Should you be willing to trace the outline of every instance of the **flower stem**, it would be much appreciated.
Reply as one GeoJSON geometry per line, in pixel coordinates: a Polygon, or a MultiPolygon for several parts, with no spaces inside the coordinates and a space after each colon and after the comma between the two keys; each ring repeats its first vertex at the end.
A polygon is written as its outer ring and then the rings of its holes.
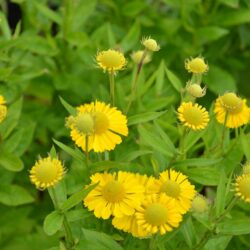
{"type": "Polygon", "coordinates": [[[131,88],[131,92],[128,104],[125,111],[126,115],[128,113],[131,106],[134,100],[136,92],[137,86],[138,81],[139,77],[143,64],[144,60],[146,57],[147,53],[147,49],[145,49],[142,56],[137,68],[136,75],[132,84],[131,88]]]}
{"type": "Polygon", "coordinates": [[[114,77],[114,73],[112,70],[110,73],[109,71],[109,75],[110,91],[110,101],[113,107],[115,104],[115,86],[114,77]]]}
{"type": "Polygon", "coordinates": [[[149,250],[156,250],[157,248],[155,242],[155,238],[153,235],[150,239],[149,250]]]}

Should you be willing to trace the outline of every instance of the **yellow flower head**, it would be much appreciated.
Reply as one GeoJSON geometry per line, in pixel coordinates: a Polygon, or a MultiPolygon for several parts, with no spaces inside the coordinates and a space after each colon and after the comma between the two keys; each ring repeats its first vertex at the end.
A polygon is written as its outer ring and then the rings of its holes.
{"type": "MultiPolygon", "coordinates": [[[[143,50],[138,50],[140,51],[133,52],[131,55],[132,60],[137,64],[140,64],[143,56],[144,52],[143,50]]],[[[151,58],[149,54],[147,52],[142,62],[144,64],[146,64],[150,62],[151,60],[151,58]]]]}
{"type": "Polygon", "coordinates": [[[199,74],[206,73],[208,70],[208,65],[205,63],[204,58],[200,57],[196,57],[196,58],[187,59],[185,62],[185,67],[188,72],[193,73],[199,74]]]}
{"type": "Polygon", "coordinates": [[[244,174],[237,177],[235,183],[235,190],[236,196],[240,197],[243,201],[250,203],[250,174],[244,174]]]}
{"type": "Polygon", "coordinates": [[[250,174],[250,162],[248,162],[244,164],[243,167],[243,172],[242,170],[243,174],[250,174]]]}
{"type": "Polygon", "coordinates": [[[144,37],[146,38],[143,38],[141,42],[145,47],[147,49],[150,51],[154,51],[152,52],[158,51],[160,50],[160,46],[157,44],[156,40],[153,39],[149,37],[144,37]]]}
{"type": "Polygon", "coordinates": [[[215,111],[217,121],[222,124],[224,124],[226,117],[226,127],[231,128],[237,128],[248,123],[249,121],[250,114],[250,110],[246,103],[246,100],[239,97],[234,93],[230,92],[218,97],[215,102],[214,113],[215,111]],[[227,118],[226,116],[227,113],[227,118]]]}
{"type": "Polygon", "coordinates": [[[120,52],[116,50],[109,49],[109,50],[99,52],[96,57],[97,65],[105,71],[111,72],[115,72],[119,70],[123,70],[125,65],[126,65],[126,60],[123,54],[123,53],[120,52]]]}
{"type": "Polygon", "coordinates": [[[203,196],[199,194],[197,194],[193,200],[192,203],[192,211],[196,213],[205,213],[208,209],[208,200],[203,196]]]}
{"type": "Polygon", "coordinates": [[[155,195],[147,196],[143,202],[141,206],[135,214],[138,226],[140,230],[145,231],[145,234],[151,235],[159,232],[161,235],[173,230],[173,228],[178,227],[182,219],[181,215],[176,208],[174,200],[166,196],[161,194],[162,195],[155,195]]]}
{"type": "Polygon", "coordinates": [[[180,121],[184,124],[184,126],[191,128],[193,130],[200,130],[206,128],[207,125],[209,121],[209,117],[208,113],[205,108],[201,106],[196,103],[194,104],[191,102],[183,102],[179,108],[178,109],[178,117],[180,121]]]}
{"type": "Polygon", "coordinates": [[[61,162],[57,159],[52,159],[49,155],[49,157],[41,159],[39,159],[31,169],[30,172],[30,179],[31,181],[37,188],[42,190],[55,185],[56,184],[62,179],[65,173],[65,170],[61,162]]]}
{"type": "Polygon", "coordinates": [[[128,135],[127,118],[119,111],[114,107],[110,107],[110,105],[106,105],[105,103],[96,101],[91,103],[80,106],[77,109],[78,112],[76,116],[70,116],[65,124],[71,129],[71,136],[76,145],[80,147],[85,151],[87,146],[85,144],[86,140],[86,136],[88,136],[88,151],[92,150],[92,149],[96,152],[103,152],[107,150],[109,151],[114,149],[116,145],[122,142],[120,135],[126,136],[128,135]]]}
{"type": "Polygon", "coordinates": [[[4,97],[0,95],[0,123],[3,122],[4,118],[5,119],[7,115],[7,108],[5,104],[6,104],[4,97]]]}
{"type": "Polygon", "coordinates": [[[176,206],[175,204],[177,210],[182,214],[186,213],[190,208],[191,206],[192,201],[195,195],[195,189],[193,185],[191,185],[186,176],[180,172],[176,172],[175,170],[170,169],[161,173],[160,176],[158,183],[158,193],[162,193],[171,198],[175,201],[176,206]]]}
{"type": "Polygon", "coordinates": [[[202,88],[201,87],[199,84],[191,84],[191,82],[188,82],[186,86],[186,91],[192,96],[196,98],[198,98],[203,97],[206,93],[206,87],[202,88]]]}
{"type": "Polygon", "coordinates": [[[112,174],[106,173],[97,173],[91,176],[91,184],[99,183],[87,196],[84,200],[84,204],[90,211],[94,211],[94,215],[98,218],[108,219],[112,215],[118,217],[128,216],[133,215],[135,211],[140,205],[144,196],[144,187],[138,183],[138,180],[134,176],[134,174],[118,171],[120,172],[112,174]]]}

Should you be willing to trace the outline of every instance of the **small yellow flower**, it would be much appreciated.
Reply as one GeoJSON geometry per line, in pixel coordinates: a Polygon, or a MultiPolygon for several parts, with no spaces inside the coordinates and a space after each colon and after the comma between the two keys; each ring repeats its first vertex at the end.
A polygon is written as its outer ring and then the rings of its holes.
{"type": "Polygon", "coordinates": [[[193,200],[192,203],[192,211],[196,213],[205,213],[208,209],[208,200],[203,196],[199,194],[197,194],[193,200]]]}
{"type": "Polygon", "coordinates": [[[160,46],[157,44],[156,40],[153,39],[149,37],[144,37],[146,38],[143,38],[141,42],[145,47],[147,49],[150,51],[154,51],[152,52],[158,51],[160,50],[160,46]]]}
{"type": "Polygon", "coordinates": [[[6,104],[4,97],[0,95],[0,123],[2,123],[6,117],[7,115],[7,108],[5,104],[6,104]]]}
{"type": "Polygon", "coordinates": [[[140,205],[144,196],[144,187],[138,183],[138,181],[133,174],[125,172],[120,171],[116,174],[103,173],[97,173],[91,176],[91,184],[99,183],[87,196],[84,200],[84,204],[90,211],[94,211],[94,215],[98,218],[108,219],[112,215],[120,218],[120,217],[133,215],[135,211],[140,205]]]}
{"type": "Polygon", "coordinates": [[[245,174],[238,176],[236,179],[235,186],[235,190],[236,196],[240,197],[243,201],[250,203],[250,174],[245,174]]]}
{"type": "Polygon", "coordinates": [[[184,124],[184,126],[191,128],[193,130],[200,130],[206,128],[207,125],[209,121],[209,117],[208,113],[205,108],[201,106],[196,103],[194,104],[191,102],[183,102],[179,108],[178,109],[178,117],[180,121],[184,124]]]}
{"type": "Polygon", "coordinates": [[[185,175],[180,172],[175,171],[175,170],[170,169],[161,173],[159,178],[158,185],[158,193],[162,193],[175,201],[175,208],[182,214],[186,213],[189,210],[191,206],[192,201],[195,195],[195,189],[193,185],[191,185],[188,179],[185,175]]]}
{"type": "Polygon", "coordinates": [[[65,170],[61,162],[57,159],[52,159],[49,155],[49,157],[41,159],[39,159],[31,169],[30,172],[30,179],[33,184],[35,184],[36,188],[40,189],[42,190],[55,185],[62,179],[65,173],[65,170]]]}
{"type": "Polygon", "coordinates": [[[206,93],[206,87],[202,88],[201,87],[199,84],[192,84],[191,82],[187,82],[186,89],[187,92],[192,96],[196,98],[198,98],[203,97],[206,93]]]}
{"type": "MultiPolygon", "coordinates": [[[[133,52],[131,55],[132,60],[137,64],[140,64],[143,56],[144,52],[143,50],[138,50],[140,51],[133,52]]],[[[151,58],[149,54],[147,52],[142,62],[144,64],[146,64],[150,62],[151,60],[151,58]]]]}
{"type": "Polygon", "coordinates": [[[170,231],[174,228],[178,227],[182,219],[181,215],[176,208],[174,200],[162,194],[160,195],[155,195],[147,196],[143,202],[141,206],[135,214],[139,229],[142,231],[145,231],[144,235],[150,235],[155,234],[159,232],[162,235],[170,231]]]}
{"type": "Polygon", "coordinates": [[[82,105],[77,108],[77,115],[69,117],[66,122],[66,126],[71,129],[71,136],[73,141],[75,141],[76,145],[82,148],[83,151],[86,151],[86,136],[88,136],[88,151],[93,149],[95,153],[96,152],[103,152],[107,150],[109,151],[114,149],[116,145],[122,143],[121,135],[126,136],[128,135],[127,118],[119,111],[114,107],[110,107],[110,105],[106,105],[105,103],[96,101],[89,104],[82,105]]]}
{"type": "Polygon", "coordinates": [[[215,102],[214,113],[215,111],[217,121],[222,124],[224,124],[226,117],[226,127],[231,128],[237,128],[248,123],[249,121],[250,114],[250,110],[246,103],[246,100],[239,97],[234,93],[230,92],[218,97],[215,102]]]}
{"type": "Polygon", "coordinates": [[[126,60],[123,54],[123,53],[120,52],[116,50],[109,49],[109,50],[99,52],[96,57],[97,65],[105,71],[111,72],[115,72],[119,70],[123,70],[126,64],[126,60]]]}
{"type": "Polygon", "coordinates": [[[250,162],[248,162],[244,164],[243,167],[243,172],[242,170],[243,174],[250,174],[250,162]]]}
{"type": "Polygon", "coordinates": [[[188,72],[193,73],[199,74],[206,73],[208,70],[208,65],[205,63],[204,58],[200,57],[196,57],[196,58],[187,59],[185,62],[185,67],[188,72]]]}

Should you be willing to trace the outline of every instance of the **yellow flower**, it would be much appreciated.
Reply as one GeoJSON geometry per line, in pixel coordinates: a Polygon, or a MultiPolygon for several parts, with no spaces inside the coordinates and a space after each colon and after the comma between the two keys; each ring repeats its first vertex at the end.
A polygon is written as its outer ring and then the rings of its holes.
{"type": "Polygon", "coordinates": [[[67,121],[67,125],[71,130],[71,136],[76,145],[80,147],[85,151],[86,149],[86,136],[88,136],[88,151],[92,150],[92,149],[96,152],[103,152],[107,150],[113,150],[118,143],[119,145],[122,141],[120,135],[126,136],[128,135],[127,118],[119,111],[114,107],[110,107],[110,105],[106,105],[105,103],[96,101],[91,103],[80,106],[77,109],[78,112],[76,116],[70,116],[67,121]]]}
{"type": "Polygon", "coordinates": [[[146,38],[143,38],[141,42],[145,47],[147,49],[150,51],[158,51],[160,50],[160,46],[157,44],[156,40],[153,39],[149,37],[144,37],[146,38]]]}
{"type": "Polygon", "coordinates": [[[0,122],[1,124],[6,117],[7,115],[7,108],[5,104],[6,104],[4,97],[0,95],[0,122]]]}
{"type": "MultiPolygon", "coordinates": [[[[138,50],[140,51],[133,52],[131,55],[132,60],[137,64],[141,63],[141,62],[144,52],[143,50],[138,50]]],[[[149,54],[147,52],[142,62],[144,64],[146,64],[151,61],[151,58],[149,54]]]]}
{"type": "Polygon", "coordinates": [[[192,203],[192,208],[193,212],[198,213],[205,213],[208,209],[208,200],[203,196],[199,194],[197,194],[193,200],[192,203]]]}
{"type": "Polygon", "coordinates": [[[182,219],[181,215],[176,208],[174,200],[164,195],[152,195],[146,197],[141,206],[138,210],[135,215],[137,220],[138,226],[140,230],[145,231],[145,234],[151,235],[159,232],[161,235],[173,230],[173,228],[178,227],[182,219]]]}
{"type": "Polygon", "coordinates": [[[57,159],[52,159],[49,155],[49,157],[41,159],[39,159],[31,169],[30,172],[30,179],[33,184],[39,189],[43,189],[54,186],[55,185],[62,179],[65,173],[65,170],[61,162],[57,159]]]}
{"type": "Polygon", "coordinates": [[[205,63],[204,58],[200,57],[196,57],[196,58],[187,59],[185,62],[185,67],[188,72],[193,73],[199,74],[206,73],[208,70],[208,65],[205,63]]]}
{"type": "Polygon", "coordinates": [[[250,174],[245,174],[238,176],[236,179],[235,186],[235,190],[236,196],[240,197],[240,198],[246,202],[250,203],[250,174]]]}
{"type": "Polygon", "coordinates": [[[248,162],[244,164],[243,167],[243,174],[250,174],[250,162],[248,162]]]}
{"type": "Polygon", "coordinates": [[[99,52],[96,57],[96,59],[98,66],[104,70],[104,71],[113,72],[120,70],[123,70],[125,65],[126,65],[126,60],[123,54],[123,53],[120,52],[116,50],[109,49],[109,50],[99,52]]]}
{"type": "Polygon", "coordinates": [[[135,210],[139,207],[144,197],[144,187],[138,183],[138,181],[133,174],[119,171],[117,174],[101,173],[97,173],[91,176],[91,184],[99,183],[87,196],[84,200],[84,204],[90,211],[94,211],[94,215],[98,218],[108,219],[112,215],[118,217],[128,216],[134,214],[135,210]]]}
{"type": "Polygon", "coordinates": [[[219,96],[216,100],[215,104],[214,111],[216,115],[216,118],[219,123],[224,124],[226,117],[226,127],[231,128],[237,128],[248,123],[249,121],[250,113],[250,109],[247,105],[245,99],[242,99],[238,97],[235,93],[230,92],[223,95],[224,96],[219,96]],[[227,113],[227,118],[226,116],[227,113]]]}
{"type": "Polygon", "coordinates": [[[193,185],[191,185],[186,176],[180,172],[176,172],[175,170],[170,169],[161,173],[159,178],[158,187],[158,191],[159,193],[163,193],[170,198],[172,198],[175,202],[176,209],[182,214],[186,213],[190,208],[191,206],[192,201],[195,195],[195,189],[193,185]]]}
{"type": "Polygon", "coordinates": [[[192,96],[196,98],[198,98],[203,97],[206,93],[206,87],[202,88],[201,87],[200,85],[196,84],[191,84],[189,81],[186,86],[186,91],[192,96]]]}
{"type": "Polygon", "coordinates": [[[209,117],[208,113],[205,108],[197,104],[193,104],[192,102],[183,102],[179,108],[178,109],[178,117],[180,121],[184,124],[184,126],[188,127],[194,130],[200,130],[206,128],[207,125],[209,121],[209,117]]]}

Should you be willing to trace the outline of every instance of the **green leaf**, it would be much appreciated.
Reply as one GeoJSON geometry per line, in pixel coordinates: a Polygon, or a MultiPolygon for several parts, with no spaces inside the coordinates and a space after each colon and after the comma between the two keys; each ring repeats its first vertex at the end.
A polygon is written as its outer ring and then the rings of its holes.
{"type": "Polygon", "coordinates": [[[182,88],[182,84],[179,78],[171,71],[166,67],[165,66],[165,71],[168,78],[170,82],[176,91],[180,92],[182,88]]]}
{"type": "Polygon", "coordinates": [[[186,136],[184,142],[184,147],[186,152],[188,152],[195,144],[204,134],[206,130],[201,130],[203,131],[189,131],[189,132],[186,136]]]}
{"type": "Polygon", "coordinates": [[[132,17],[136,16],[146,7],[147,7],[146,3],[141,1],[142,0],[135,0],[133,1],[129,1],[125,3],[122,7],[122,12],[125,16],[129,16],[132,17]]]}
{"type": "Polygon", "coordinates": [[[219,2],[233,8],[237,8],[239,5],[239,0],[219,0],[219,2]]]}
{"type": "Polygon", "coordinates": [[[84,161],[84,158],[83,153],[81,154],[82,153],[78,151],[73,149],[58,141],[54,139],[53,138],[53,142],[58,146],[64,151],[70,155],[75,159],[80,161],[84,161]]]}
{"type": "Polygon", "coordinates": [[[156,82],[155,84],[156,94],[160,96],[162,93],[163,87],[164,89],[165,77],[165,65],[164,60],[161,60],[161,62],[157,70],[156,82]]]}
{"type": "Polygon", "coordinates": [[[134,115],[128,118],[128,124],[129,126],[132,125],[143,123],[153,120],[154,120],[166,113],[166,111],[162,111],[160,112],[147,112],[140,114],[134,115]]]}
{"type": "Polygon", "coordinates": [[[70,222],[77,221],[81,221],[89,217],[94,215],[86,209],[80,208],[82,209],[72,210],[68,212],[67,213],[67,218],[70,222]]]}
{"type": "Polygon", "coordinates": [[[247,161],[249,161],[250,163],[250,133],[246,134],[242,133],[240,136],[241,145],[244,153],[247,159],[247,161]]]}
{"type": "Polygon", "coordinates": [[[215,166],[213,165],[217,164],[222,161],[222,158],[217,159],[201,158],[190,158],[192,159],[188,159],[174,162],[172,165],[174,167],[185,166],[196,167],[200,167],[215,166]]]}
{"type": "Polygon", "coordinates": [[[5,39],[10,40],[11,38],[11,30],[8,24],[8,22],[3,12],[0,12],[0,27],[3,35],[5,39]]]}
{"type": "Polygon", "coordinates": [[[223,211],[225,207],[226,195],[226,182],[227,180],[226,175],[224,169],[221,169],[219,173],[219,181],[216,194],[216,200],[215,204],[216,208],[216,216],[219,216],[223,211]]]}
{"type": "Polygon", "coordinates": [[[60,208],[63,211],[61,212],[65,212],[75,206],[79,203],[83,201],[83,200],[88,194],[88,193],[98,185],[98,183],[97,183],[81,190],[71,196],[64,202],[60,208]]]}
{"type": "Polygon", "coordinates": [[[218,224],[217,231],[219,233],[236,235],[249,234],[250,234],[250,218],[248,217],[244,217],[246,218],[235,218],[226,220],[221,223],[218,224]]]}
{"type": "Polygon", "coordinates": [[[111,161],[105,160],[107,161],[101,161],[94,163],[90,165],[90,169],[91,173],[93,173],[103,171],[108,171],[110,169],[124,169],[124,165],[125,167],[128,163],[127,162],[123,162],[119,161],[120,162],[111,161]]]}
{"type": "Polygon", "coordinates": [[[59,97],[60,100],[65,109],[72,115],[75,116],[77,113],[76,109],[68,103],[61,97],[59,97]]]}
{"type": "Polygon", "coordinates": [[[34,198],[30,195],[26,189],[17,185],[1,185],[0,188],[0,202],[6,205],[11,206],[17,206],[30,203],[34,201],[34,198]]]}
{"type": "Polygon", "coordinates": [[[61,229],[63,222],[64,218],[63,214],[58,211],[53,211],[53,212],[46,216],[46,217],[44,221],[43,228],[44,230],[47,235],[52,235],[54,234],[61,229]]]}
{"type": "Polygon", "coordinates": [[[125,161],[129,162],[134,160],[139,157],[147,154],[151,154],[153,152],[149,150],[136,150],[131,152],[124,154],[126,155],[122,155],[120,158],[120,161],[125,161]]]}
{"type": "Polygon", "coordinates": [[[181,231],[186,242],[190,249],[192,249],[193,246],[196,242],[196,237],[197,233],[195,231],[194,224],[193,226],[192,218],[190,217],[188,217],[182,225],[181,227],[181,231]]]}
{"type": "Polygon", "coordinates": [[[97,250],[95,249],[102,250],[122,250],[123,248],[114,240],[108,235],[104,233],[86,229],[82,229],[82,230],[84,237],[85,238],[80,240],[84,242],[82,242],[84,246],[86,246],[85,250],[86,249],[91,250],[97,250]]]}
{"type": "Polygon", "coordinates": [[[1,166],[10,171],[18,172],[22,170],[24,166],[23,167],[23,163],[20,158],[19,158],[13,154],[6,151],[1,151],[0,156],[0,166],[1,166]]]}

